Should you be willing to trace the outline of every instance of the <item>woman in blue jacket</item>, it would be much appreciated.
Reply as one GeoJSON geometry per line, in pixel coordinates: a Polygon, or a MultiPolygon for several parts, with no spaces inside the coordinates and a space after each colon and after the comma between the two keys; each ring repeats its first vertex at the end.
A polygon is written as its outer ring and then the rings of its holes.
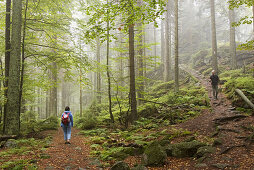
{"type": "Polygon", "coordinates": [[[71,127],[73,127],[73,117],[71,111],[70,113],[70,109],[68,105],[67,107],[66,105],[65,110],[61,117],[61,126],[63,130],[64,134],[65,145],[66,144],[70,144],[71,134],[71,127]]]}

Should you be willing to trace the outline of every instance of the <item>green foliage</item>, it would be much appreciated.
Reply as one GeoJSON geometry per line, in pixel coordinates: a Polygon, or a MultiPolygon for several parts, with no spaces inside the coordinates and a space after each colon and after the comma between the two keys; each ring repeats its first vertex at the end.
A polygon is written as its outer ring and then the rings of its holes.
{"type": "Polygon", "coordinates": [[[21,155],[19,156],[26,155],[32,155],[35,157],[37,156],[36,153],[37,150],[41,150],[43,148],[48,147],[49,143],[50,141],[51,143],[51,139],[52,138],[48,137],[43,140],[37,140],[33,138],[23,139],[19,139],[14,141],[17,143],[16,147],[12,148],[6,149],[5,150],[0,152],[0,157],[4,159],[9,161],[5,161],[0,167],[2,169],[26,169],[32,169],[30,170],[37,169],[37,167],[33,164],[34,162],[34,160],[28,160],[24,159],[24,160],[17,159],[16,160],[14,156],[21,155]]]}
{"type": "Polygon", "coordinates": [[[235,89],[239,89],[242,90],[245,95],[253,102],[254,102],[254,79],[251,77],[230,77],[226,83],[225,82],[224,88],[225,86],[225,91],[227,94],[229,98],[233,100],[233,104],[240,107],[242,107],[246,104],[244,102],[238,94],[236,94],[235,89]]]}
{"type": "Polygon", "coordinates": [[[53,116],[49,117],[48,119],[42,120],[38,120],[34,119],[36,115],[32,112],[27,112],[24,114],[24,118],[22,115],[21,126],[21,131],[22,135],[26,135],[30,133],[35,133],[46,130],[55,130],[59,128],[60,123],[57,117],[53,116]],[[31,118],[28,117],[31,116],[31,118]]]}
{"type": "Polygon", "coordinates": [[[88,129],[92,129],[96,127],[98,122],[96,116],[93,114],[89,112],[82,117],[77,119],[76,121],[77,127],[84,130],[88,129]]]}

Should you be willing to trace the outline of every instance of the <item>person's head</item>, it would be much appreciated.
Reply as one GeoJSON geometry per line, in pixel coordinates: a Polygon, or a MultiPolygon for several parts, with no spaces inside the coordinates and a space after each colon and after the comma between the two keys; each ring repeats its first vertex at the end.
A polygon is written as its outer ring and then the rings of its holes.
{"type": "Polygon", "coordinates": [[[214,75],[216,73],[215,70],[212,70],[212,75],[214,75]]]}
{"type": "Polygon", "coordinates": [[[65,111],[70,111],[70,110],[69,106],[66,106],[65,109],[65,111]]]}

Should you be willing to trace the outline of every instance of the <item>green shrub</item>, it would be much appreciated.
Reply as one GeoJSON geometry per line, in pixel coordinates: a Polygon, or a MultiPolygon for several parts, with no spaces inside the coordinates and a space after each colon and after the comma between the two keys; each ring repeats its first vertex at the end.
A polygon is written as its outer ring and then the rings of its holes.
{"type": "Polygon", "coordinates": [[[92,129],[96,127],[98,122],[98,121],[95,116],[90,113],[86,115],[85,116],[78,119],[77,119],[76,123],[78,128],[85,130],[90,129],[92,129]]]}

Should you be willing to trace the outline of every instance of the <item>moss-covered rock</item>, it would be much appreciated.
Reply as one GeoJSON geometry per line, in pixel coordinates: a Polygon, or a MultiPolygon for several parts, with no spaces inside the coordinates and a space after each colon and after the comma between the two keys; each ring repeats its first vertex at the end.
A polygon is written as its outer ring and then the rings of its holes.
{"type": "Polygon", "coordinates": [[[18,146],[17,141],[14,139],[10,139],[3,145],[7,148],[14,148],[18,146]]]}
{"type": "Polygon", "coordinates": [[[158,142],[154,142],[147,146],[147,147],[144,152],[143,157],[143,161],[145,165],[156,166],[156,165],[160,165],[164,164],[167,156],[166,152],[164,150],[158,142]]]}
{"type": "Polygon", "coordinates": [[[205,146],[206,144],[203,143],[195,140],[194,140],[190,142],[183,142],[175,144],[170,145],[166,148],[166,152],[168,156],[172,156],[181,158],[182,157],[192,157],[196,154],[198,149],[201,147],[205,146]]]}
{"type": "Polygon", "coordinates": [[[122,161],[118,161],[120,162],[116,162],[110,169],[111,170],[130,170],[130,168],[128,164],[122,161]]]}
{"type": "Polygon", "coordinates": [[[129,155],[123,152],[117,152],[113,153],[111,154],[113,155],[109,155],[114,158],[115,158],[115,159],[120,161],[123,160],[129,156],[129,155]]]}
{"type": "Polygon", "coordinates": [[[138,165],[130,169],[133,170],[148,170],[148,168],[147,168],[143,165],[138,165]]]}
{"type": "Polygon", "coordinates": [[[210,146],[205,146],[198,148],[196,155],[197,158],[204,157],[202,156],[207,156],[207,155],[215,152],[216,150],[214,147],[210,146]]]}
{"type": "Polygon", "coordinates": [[[144,152],[144,148],[139,148],[129,147],[125,147],[123,150],[124,153],[132,156],[139,155],[143,154],[144,152]]]}

